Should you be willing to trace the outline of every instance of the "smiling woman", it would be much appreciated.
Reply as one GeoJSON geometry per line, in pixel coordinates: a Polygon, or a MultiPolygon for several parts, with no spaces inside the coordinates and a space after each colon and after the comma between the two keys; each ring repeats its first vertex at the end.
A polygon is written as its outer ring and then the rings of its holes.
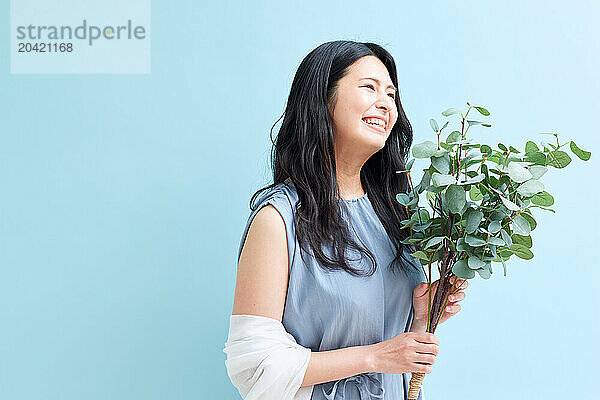
{"type": "Polygon", "coordinates": [[[397,223],[407,215],[396,199],[396,193],[408,191],[407,175],[395,173],[404,168],[413,132],[398,98],[396,68],[392,56],[378,44],[336,41],[320,45],[305,57],[294,77],[282,123],[273,148],[273,183],[255,193],[250,200],[251,211],[239,246],[237,279],[228,340],[224,349],[229,377],[245,399],[329,399],[364,400],[378,398],[407,399],[409,372],[431,373],[440,342],[418,321],[413,321],[413,290],[425,279],[420,266],[402,242],[410,234],[397,223]]]}
{"type": "Polygon", "coordinates": [[[399,112],[395,103],[395,87],[384,64],[376,56],[365,56],[355,62],[349,70],[348,74],[339,81],[335,96],[335,104],[332,108],[332,118],[335,129],[334,140],[335,160],[352,161],[352,165],[340,165],[337,169],[342,178],[340,183],[341,191],[346,190],[350,192],[359,189],[360,183],[359,175],[362,165],[375,153],[385,147],[386,142],[397,120],[399,112]],[[361,154],[356,154],[357,150],[361,150],[361,154]]]}

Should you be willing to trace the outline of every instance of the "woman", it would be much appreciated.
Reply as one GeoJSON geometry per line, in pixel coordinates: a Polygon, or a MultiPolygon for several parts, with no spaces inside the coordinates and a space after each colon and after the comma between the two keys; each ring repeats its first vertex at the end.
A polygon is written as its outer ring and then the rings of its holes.
{"type": "MultiPolygon", "coordinates": [[[[318,46],[301,63],[293,81],[284,116],[273,150],[274,183],[256,192],[251,199],[251,213],[240,243],[237,280],[232,317],[252,316],[281,324],[302,348],[311,349],[299,389],[312,387],[311,399],[365,399],[378,398],[407,399],[409,372],[431,373],[440,340],[426,331],[428,295],[423,272],[403,241],[410,232],[400,229],[399,221],[406,218],[406,212],[395,199],[396,194],[410,189],[405,174],[395,173],[404,168],[412,139],[412,129],[399,100],[395,62],[389,53],[377,44],[335,40],[318,46]]],[[[458,304],[466,295],[461,291],[453,295],[441,321],[445,321],[461,308],[458,304]]],[[[270,366],[283,368],[285,361],[271,361],[270,366]]],[[[257,370],[249,370],[246,375],[258,374],[257,370]]]]}

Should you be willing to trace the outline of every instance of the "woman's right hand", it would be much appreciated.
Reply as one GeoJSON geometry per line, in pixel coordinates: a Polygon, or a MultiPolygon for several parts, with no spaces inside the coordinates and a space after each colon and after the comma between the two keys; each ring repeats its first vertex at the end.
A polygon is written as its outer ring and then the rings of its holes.
{"type": "Polygon", "coordinates": [[[432,371],[432,367],[439,352],[439,340],[435,335],[425,332],[406,332],[384,341],[371,345],[372,351],[372,372],[397,374],[411,372],[420,372],[428,374],[432,371]]]}

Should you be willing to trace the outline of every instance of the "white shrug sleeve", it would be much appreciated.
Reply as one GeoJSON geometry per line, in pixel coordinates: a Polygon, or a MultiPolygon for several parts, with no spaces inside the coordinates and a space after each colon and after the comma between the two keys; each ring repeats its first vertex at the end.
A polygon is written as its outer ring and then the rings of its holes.
{"type": "Polygon", "coordinates": [[[299,345],[291,334],[287,332],[280,321],[268,317],[252,315],[231,315],[228,339],[223,350],[227,355],[225,363],[228,375],[232,383],[238,390],[244,400],[311,400],[313,386],[307,386],[301,387],[311,356],[311,349],[299,345]]]}

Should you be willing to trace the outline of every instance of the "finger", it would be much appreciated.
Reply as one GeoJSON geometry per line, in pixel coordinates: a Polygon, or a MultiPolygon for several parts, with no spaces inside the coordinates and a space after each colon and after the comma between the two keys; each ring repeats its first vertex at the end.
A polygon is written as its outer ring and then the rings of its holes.
{"type": "Polygon", "coordinates": [[[414,340],[419,343],[430,344],[439,345],[440,342],[438,338],[434,335],[430,333],[426,332],[416,333],[414,340]]]}
{"type": "Polygon", "coordinates": [[[433,365],[435,362],[436,357],[434,355],[428,354],[423,354],[417,353],[417,355],[415,358],[415,362],[418,362],[430,365],[433,365]]]}
{"type": "Polygon", "coordinates": [[[411,371],[414,372],[419,372],[427,374],[431,373],[433,368],[431,365],[427,365],[419,363],[413,363],[411,367],[411,371]]]}
{"type": "Polygon", "coordinates": [[[464,300],[466,296],[466,294],[462,292],[459,292],[449,296],[448,297],[449,302],[458,302],[464,300]]]}
{"type": "Polygon", "coordinates": [[[457,313],[461,310],[461,306],[458,304],[453,303],[446,306],[445,313],[448,313],[452,315],[457,313]]]}
{"type": "Polygon", "coordinates": [[[427,292],[428,288],[428,284],[427,282],[423,282],[418,285],[417,285],[413,291],[413,296],[416,297],[420,297],[424,296],[427,292]]]}
{"type": "Polygon", "coordinates": [[[465,282],[466,282],[466,280],[455,275],[454,274],[451,278],[451,282],[456,282],[456,284],[461,284],[465,282]]]}
{"type": "Polygon", "coordinates": [[[464,292],[466,288],[466,286],[456,286],[449,292],[452,294],[454,294],[460,292],[464,292]]]}
{"type": "Polygon", "coordinates": [[[422,344],[420,342],[416,349],[417,353],[430,354],[432,354],[436,356],[439,354],[439,346],[434,344],[422,344]]]}
{"type": "Polygon", "coordinates": [[[463,279],[459,279],[458,283],[457,284],[458,290],[463,290],[467,288],[469,284],[467,280],[463,279]]]}

